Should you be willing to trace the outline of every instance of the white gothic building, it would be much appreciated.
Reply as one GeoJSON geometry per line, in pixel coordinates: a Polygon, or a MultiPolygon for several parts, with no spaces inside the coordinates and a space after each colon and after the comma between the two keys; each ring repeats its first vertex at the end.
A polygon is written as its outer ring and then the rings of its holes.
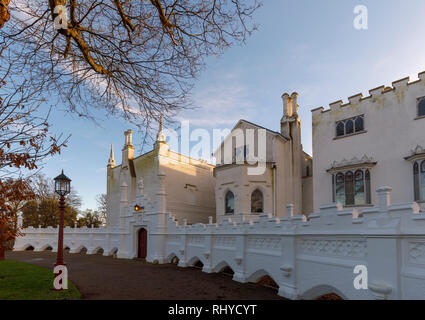
{"type": "Polygon", "coordinates": [[[158,190],[159,182],[158,173],[166,175],[167,193],[167,208],[180,220],[186,219],[187,223],[208,223],[208,217],[215,215],[215,202],[214,195],[215,181],[213,175],[214,166],[202,160],[193,159],[169,149],[168,143],[166,143],[161,124],[157,139],[152,150],[139,156],[135,157],[131,130],[125,131],[125,141],[122,151],[121,164],[116,165],[112,146],[107,168],[107,200],[108,204],[107,225],[113,227],[120,227],[120,206],[123,198],[129,202],[134,202],[141,188],[145,197],[154,201],[158,190]],[[122,189],[126,190],[124,195],[122,189]]]}
{"type": "MultiPolygon", "coordinates": [[[[300,135],[300,120],[298,114],[297,94],[283,95],[283,113],[280,132],[275,132],[243,120],[238,123],[216,152],[217,166],[193,159],[169,150],[161,126],[153,150],[135,158],[131,131],[126,131],[121,164],[116,165],[112,149],[107,171],[108,218],[106,227],[93,229],[65,227],[64,244],[73,253],[86,249],[88,254],[99,253],[129,259],[140,257],[154,263],[167,263],[178,260],[178,267],[187,267],[201,262],[206,273],[219,272],[229,266],[234,272],[233,281],[254,282],[267,275],[279,286],[278,294],[289,299],[313,299],[325,294],[334,293],[345,299],[425,299],[425,73],[421,73],[418,80],[409,82],[408,78],[393,82],[391,87],[380,87],[370,90],[370,96],[364,98],[361,94],[348,98],[348,104],[340,101],[331,104],[329,109],[320,108],[312,110],[313,158],[303,152],[300,135]],[[367,268],[368,280],[360,290],[352,284],[357,266],[367,268]],[[264,163],[264,170],[258,174],[250,174],[252,154],[264,163]],[[255,139],[253,145],[241,138],[250,130],[265,140],[255,139]],[[226,140],[231,152],[226,157],[226,140]],[[266,153],[260,153],[265,144],[266,153]]],[[[57,227],[53,226],[45,229],[29,227],[23,230],[24,235],[16,239],[14,250],[25,250],[30,247],[40,252],[50,246],[57,251],[57,227]]]]}
{"type": "Polygon", "coordinates": [[[261,213],[267,213],[275,217],[283,217],[288,216],[286,205],[290,203],[293,205],[292,213],[298,215],[311,213],[313,209],[312,170],[312,157],[304,152],[301,143],[301,122],[298,114],[297,93],[293,92],[291,96],[286,93],[282,95],[283,105],[283,111],[280,123],[280,133],[262,127],[245,120],[240,120],[235,126],[214,154],[216,159],[216,166],[214,170],[216,181],[216,218],[219,222],[226,218],[231,218],[235,221],[257,218],[261,213]],[[231,151],[232,159],[226,159],[226,144],[231,151]],[[259,165],[257,161],[263,161],[264,170],[259,165]],[[251,130],[253,139],[249,140],[249,130],[251,130]],[[250,162],[250,155],[254,161],[250,162]]]}
{"type": "Polygon", "coordinates": [[[313,154],[314,158],[313,175],[314,199],[314,211],[318,210],[322,203],[339,202],[345,207],[356,207],[360,209],[378,204],[374,190],[384,185],[393,187],[392,197],[395,202],[406,202],[417,201],[425,211],[425,73],[421,73],[418,80],[411,82],[406,78],[393,82],[391,87],[380,86],[369,91],[370,96],[364,97],[360,94],[349,97],[347,104],[340,101],[330,104],[330,108],[325,111],[323,107],[312,110],[313,154]]]}

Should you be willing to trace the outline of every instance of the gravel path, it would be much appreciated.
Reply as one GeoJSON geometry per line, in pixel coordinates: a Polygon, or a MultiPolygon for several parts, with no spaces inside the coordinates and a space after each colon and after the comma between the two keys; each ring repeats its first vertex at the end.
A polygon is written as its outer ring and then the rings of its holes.
{"type": "MultiPolygon", "coordinates": [[[[151,264],[141,260],[126,260],[98,255],[72,254],[65,254],[64,259],[67,264],[69,276],[69,280],[75,284],[85,299],[118,299],[122,300],[131,299],[171,300],[228,299],[242,300],[256,299],[265,300],[284,299],[276,295],[276,290],[251,283],[241,284],[231,280],[231,275],[221,274],[207,274],[196,268],[179,268],[173,264],[157,265],[151,264]]],[[[6,258],[28,262],[53,269],[53,264],[56,259],[56,254],[51,252],[38,252],[27,251],[23,252],[6,252],[6,258]]]]}

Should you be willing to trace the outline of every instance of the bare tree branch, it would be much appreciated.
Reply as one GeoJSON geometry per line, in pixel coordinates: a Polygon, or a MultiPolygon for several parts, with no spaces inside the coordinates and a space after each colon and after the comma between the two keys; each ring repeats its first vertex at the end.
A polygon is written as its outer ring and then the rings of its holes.
{"type": "Polygon", "coordinates": [[[167,120],[183,109],[192,107],[189,94],[196,78],[204,66],[205,58],[210,55],[219,55],[232,44],[243,43],[256,27],[252,22],[253,13],[261,6],[257,0],[126,0],[11,0],[9,7],[11,18],[0,31],[0,43],[6,55],[0,57],[0,62],[8,56],[18,61],[17,70],[28,78],[28,86],[51,97],[57,97],[67,110],[85,117],[92,117],[92,110],[101,109],[114,116],[120,116],[144,129],[156,124],[162,114],[167,120]],[[63,18],[55,8],[61,5],[65,6],[69,15],[64,28],[54,29],[54,23],[63,18]]]}

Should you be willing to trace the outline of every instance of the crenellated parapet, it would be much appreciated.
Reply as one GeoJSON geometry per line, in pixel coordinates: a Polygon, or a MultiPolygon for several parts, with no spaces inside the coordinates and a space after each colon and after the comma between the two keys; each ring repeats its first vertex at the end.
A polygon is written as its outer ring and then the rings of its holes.
{"type": "Polygon", "coordinates": [[[373,102],[378,102],[385,97],[390,95],[390,94],[394,95],[398,100],[401,97],[396,95],[401,92],[405,91],[411,86],[417,86],[424,85],[425,81],[425,72],[418,73],[418,79],[412,80],[408,77],[394,81],[392,82],[391,86],[386,86],[384,85],[368,90],[369,95],[365,96],[361,93],[348,97],[347,102],[342,101],[344,100],[339,100],[329,104],[328,110],[323,107],[316,108],[311,110],[313,117],[317,117],[321,114],[331,112],[338,112],[342,109],[346,110],[350,107],[355,107],[363,104],[365,101],[375,103],[373,102]]]}
{"type": "MultiPolygon", "coordinates": [[[[377,189],[377,195],[379,202],[378,206],[360,209],[356,208],[350,208],[344,209],[340,203],[333,203],[322,205],[319,212],[308,215],[296,216],[281,218],[276,218],[269,214],[261,214],[259,218],[239,221],[234,221],[230,218],[225,219],[218,223],[186,225],[184,222],[179,224],[172,214],[168,214],[167,219],[168,233],[187,233],[206,234],[212,231],[221,233],[226,232],[234,234],[249,233],[270,233],[283,234],[289,231],[298,234],[320,230],[324,235],[329,234],[345,232],[347,229],[351,232],[355,231],[360,234],[368,233],[369,227],[382,219],[390,221],[391,220],[401,226],[401,221],[403,221],[403,227],[407,228],[405,232],[411,227],[417,227],[416,222],[422,220],[425,227],[425,213],[421,212],[418,204],[414,202],[402,204],[391,204],[391,200],[390,195],[391,191],[391,187],[381,187],[377,189]]],[[[425,236],[425,230],[421,233],[425,236]]]]}

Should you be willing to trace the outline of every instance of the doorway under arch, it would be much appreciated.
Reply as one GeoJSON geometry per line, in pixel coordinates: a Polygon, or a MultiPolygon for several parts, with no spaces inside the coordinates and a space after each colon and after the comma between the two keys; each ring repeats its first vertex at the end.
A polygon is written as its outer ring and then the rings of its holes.
{"type": "Polygon", "coordinates": [[[141,228],[138,232],[138,258],[140,258],[145,259],[147,255],[147,231],[145,228],[141,228]]]}

